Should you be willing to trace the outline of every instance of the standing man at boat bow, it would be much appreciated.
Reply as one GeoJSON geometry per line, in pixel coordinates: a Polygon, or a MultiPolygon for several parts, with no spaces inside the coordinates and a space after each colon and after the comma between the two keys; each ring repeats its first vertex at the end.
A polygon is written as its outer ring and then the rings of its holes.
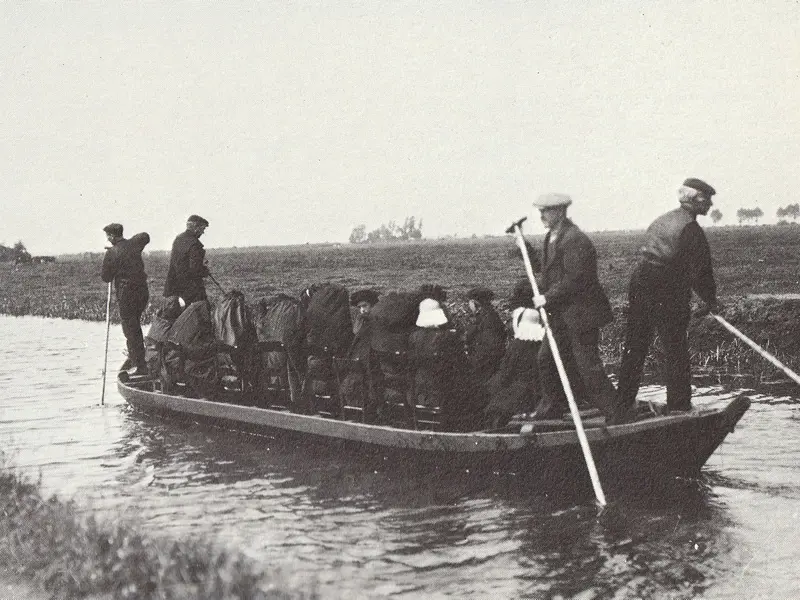
{"type": "Polygon", "coordinates": [[[647,353],[656,330],[663,344],[668,410],[686,411],[691,409],[691,371],[688,346],[687,331],[691,316],[690,307],[691,291],[695,291],[704,303],[696,315],[702,316],[719,309],[709,245],[702,229],[696,221],[697,215],[706,215],[713,203],[711,198],[716,193],[713,187],[699,179],[688,178],[678,190],[680,206],[657,218],[647,229],[645,242],[640,249],[640,259],[632,274],[629,286],[629,305],[626,336],[620,369],[619,386],[620,404],[629,407],[634,406],[647,353]]]}
{"type": "Polygon", "coordinates": [[[186,230],[178,235],[175,239],[172,246],[168,271],[163,293],[164,297],[177,296],[183,300],[187,306],[196,301],[207,299],[203,278],[210,274],[205,263],[205,250],[200,238],[209,224],[207,220],[197,215],[192,215],[187,219],[186,230]]]}
{"type": "Polygon", "coordinates": [[[123,238],[123,226],[118,223],[111,223],[103,228],[111,247],[107,248],[102,267],[101,278],[106,283],[114,282],[122,328],[127,343],[128,357],[119,370],[127,370],[136,366],[135,374],[140,375],[147,373],[143,335],[141,327],[141,316],[148,304],[149,294],[142,256],[142,250],[151,241],[148,233],[139,233],[128,239],[123,238]]]}
{"type": "MultiPolygon", "coordinates": [[[[567,216],[567,207],[573,202],[569,195],[552,193],[540,196],[534,204],[540,211],[541,219],[548,232],[545,237],[541,255],[540,295],[534,296],[533,301],[535,309],[546,307],[550,324],[573,389],[584,395],[589,402],[604,413],[608,422],[616,422],[616,391],[606,374],[599,353],[600,328],[613,320],[611,306],[598,278],[596,251],[592,242],[567,216]]],[[[538,362],[543,396],[534,413],[536,419],[561,418],[566,406],[566,400],[549,343],[543,343],[539,351],[538,362]]]]}

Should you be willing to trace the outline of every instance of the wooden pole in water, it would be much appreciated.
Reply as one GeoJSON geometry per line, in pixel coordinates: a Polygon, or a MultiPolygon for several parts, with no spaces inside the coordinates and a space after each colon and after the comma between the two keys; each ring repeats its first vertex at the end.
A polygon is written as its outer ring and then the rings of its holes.
{"type": "Polygon", "coordinates": [[[728,330],[743,341],[764,358],[783,371],[788,376],[797,383],[800,384],[800,376],[781,362],[774,356],[762,348],[756,343],[722,317],[715,314],[710,315],[728,330]]]}
{"type": "MultiPolygon", "coordinates": [[[[605,507],[607,503],[588,441],[584,430],[579,412],[565,369],[558,350],[555,338],[549,325],[548,316],[543,306],[539,311],[540,317],[545,329],[547,338],[562,384],[569,405],[570,411],[576,430],[593,487],[597,502],[601,507],[605,507]]],[[[512,224],[506,233],[515,233],[516,241],[521,251],[527,275],[535,295],[540,295],[528,254],[521,228],[522,223],[526,217],[512,224]]]]}
{"type": "Polygon", "coordinates": [[[105,342],[104,359],[102,377],[101,407],[104,404],[104,396],[106,384],[107,361],[109,340],[110,324],[110,311],[112,291],[112,282],[108,282],[106,310],[106,329],[105,342]]]}

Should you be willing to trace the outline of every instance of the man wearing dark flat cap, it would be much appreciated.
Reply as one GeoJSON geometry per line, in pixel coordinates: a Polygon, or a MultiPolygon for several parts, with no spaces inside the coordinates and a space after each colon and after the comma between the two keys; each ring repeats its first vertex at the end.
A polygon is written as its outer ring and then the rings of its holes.
{"type": "Polygon", "coordinates": [[[103,263],[101,274],[102,280],[107,283],[114,282],[121,324],[127,343],[128,357],[119,370],[127,370],[136,366],[136,374],[146,374],[145,348],[141,326],[141,316],[148,304],[149,293],[142,255],[143,248],[151,241],[147,233],[138,233],[129,239],[123,238],[123,226],[118,223],[112,223],[102,228],[112,246],[107,248],[103,263]]]}
{"type": "Polygon", "coordinates": [[[207,220],[197,215],[192,215],[187,219],[186,230],[176,237],[172,246],[168,271],[163,293],[165,297],[178,296],[188,305],[194,302],[207,299],[203,278],[210,274],[205,263],[205,250],[200,238],[209,224],[207,220]]]}
{"type": "Polygon", "coordinates": [[[619,397],[621,406],[631,411],[634,407],[645,359],[656,331],[663,345],[668,409],[676,411],[691,410],[691,373],[687,335],[691,315],[690,304],[692,289],[701,298],[702,305],[699,316],[718,309],[716,290],[709,244],[703,231],[695,219],[699,215],[706,215],[713,203],[712,198],[716,193],[713,187],[699,179],[690,178],[685,180],[678,192],[680,206],[659,217],[648,227],[644,242],[639,251],[639,260],[633,272],[629,286],[629,303],[627,329],[619,376],[619,397]]]}
{"type": "Polygon", "coordinates": [[[468,305],[472,319],[465,331],[465,340],[471,373],[474,378],[475,385],[473,389],[483,388],[497,369],[505,351],[507,333],[505,325],[492,304],[493,292],[487,288],[480,285],[469,290],[467,294],[468,305]]]}
{"type": "MultiPolygon", "coordinates": [[[[603,412],[610,422],[615,413],[616,391],[606,374],[599,353],[600,329],[613,320],[610,303],[598,279],[596,250],[592,242],[567,216],[567,207],[573,202],[569,195],[552,193],[541,196],[532,204],[539,209],[542,222],[548,230],[544,240],[541,257],[540,295],[534,296],[533,303],[535,309],[545,308],[554,337],[577,399],[584,399],[603,412]]],[[[566,399],[550,345],[546,342],[541,344],[538,359],[542,395],[534,415],[537,419],[560,418],[567,407],[566,399]]]]}

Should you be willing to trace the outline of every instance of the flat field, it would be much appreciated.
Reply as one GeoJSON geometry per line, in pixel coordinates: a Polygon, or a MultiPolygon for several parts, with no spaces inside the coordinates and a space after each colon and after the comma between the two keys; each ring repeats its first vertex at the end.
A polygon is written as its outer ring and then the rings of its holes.
{"type": "MultiPolygon", "coordinates": [[[[524,274],[521,258],[510,255],[515,246],[511,237],[504,237],[367,245],[315,245],[207,250],[211,272],[224,289],[240,289],[251,304],[277,291],[297,294],[308,284],[325,281],[337,282],[351,289],[373,287],[379,290],[412,289],[425,282],[436,282],[448,289],[448,303],[458,319],[464,314],[465,294],[470,287],[480,284],[495,290],[497,306],[504,312],[510,289],[524,274]]],[[[720,299],[730,307],[725,316],[745,332],[792,362],[800,352],[800,301],[785,299],[800,293],[800,225],[706,228],[714,259],[720,299]]],[[[106,287],[98,277],[103,253],[61,257],[56,263],[15,268],[7,264],[0,265],[0,313],[104,320],[106,287]]],[[[604,354],[611,363],[616,361],[623,334],[627,283],[644,232],[590,232],[597,249],[600,277],[617,314],[616,322],[604,330],[604,354]]],[[[701,322],[692,342],[707,363],[712,350],[719,359],[732,344],[731,336],[705,321],[701,322]]],[[[147,252],[145,262],[150,279],[151,306],[145,316],[148,321],[163,288],[168,260],[167,252],[147,252]]],[[[206,286],[212,301],[222,295],[209,279],[206,286]]],[[[529,238],[536,247],[541,246],[542,236],[529,238]]]]}

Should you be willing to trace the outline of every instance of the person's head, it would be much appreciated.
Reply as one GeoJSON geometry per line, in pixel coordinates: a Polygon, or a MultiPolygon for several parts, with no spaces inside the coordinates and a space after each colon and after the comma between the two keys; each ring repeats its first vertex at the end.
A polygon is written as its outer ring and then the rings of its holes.
{"type": "Polygon", "coordinates": [[[534,293],[531,283],[526,279],[520,279],[514,286],[509,298],[509,308],[513,310],[520,307],[533,308],[533,297],[534,293]]]}
{"type": "Polygon", "coordinates": [[[195,234],[198,238],[202,235],[209,224],[207,220],[202,217],[198,215],[191,215],[187,220],[186,229],[191,232],[195,234]]]}
{"type": "Polygon", "coordinates": [[[118,241],[123,238],[123,226],[118,223],[110,223],[103,228],[103,230],[106,234],[107,240],[112,244],[118,241]]]}
{"type": "Polygon", "coordinates": [[[427,298],[433,299],[440,303],[444,303],[447,298],[447,292],[439,284],[425,283],[420,286],[418,294],[421,300],[427,298]]]}
{"type": "Polygon", "coordinates": [[[434,328],[439,327],[448,323],[448,319],[441,307],[439,302],[431,298],[424,298],[419,305],[419,314],[415,324],[419,327],[426,328],[434,328]]]}
{"type": "Polygon", "coordinates": [[[468,290],[467,297],[470,310],[473,314],[476,314],[486,307],[490,305],[494,295],[490,289],[482,286],[478,286],[468,290]]]}
{"type": "Polygon", "coordinates": [[[360,315],[365,316],[369,315],[373,307],[377,302],[379,297],[378,293],[371,289],[363,289],[352,293],[350,297],[350,305],[356,307],[360,315]]]}
{"type": "Polygon", "coordinates": [[[682,186],[678,189],[679,203],[686,209],[696,215],[706,215],[713,204],[711,197],[717,193],[713,187],[701,180],[694,178],[689,178],[684,181],[682,186]]]}
{"type": "Polygon", "coordinates": [[[556,228],[566,219],[567,212],[567,208],[572,202],[571,197],[565,194],[557,193],[550,193],[539,196],[532,204],[539,209],[542,223],[549,230],[556,228]]]}

